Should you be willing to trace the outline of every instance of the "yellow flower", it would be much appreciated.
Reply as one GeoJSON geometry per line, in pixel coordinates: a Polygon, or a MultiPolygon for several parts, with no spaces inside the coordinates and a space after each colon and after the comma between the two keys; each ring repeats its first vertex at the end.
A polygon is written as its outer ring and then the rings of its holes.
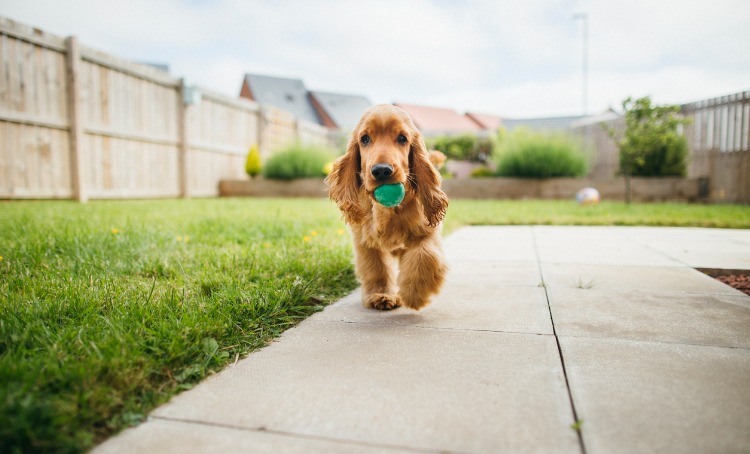
{"type": "Polygon", "coordinates": [[[177,241],[180,242],[182,241],[182,236],[179,236],[179,234],[176,238],[177,241]]]}
{"type": "Polygon", "coordinates": [[[112,227],[111,232],[113,235],[117,235],[119,233],[119,229],[115,228],[113,228],[112,227]]]}
{"type": "Polygon", "coordinates": [[[186,235],[184,237],[184,241],[187,243],[190,239],[190,237],[186,235]]]}
{"type": "Polygon", "coordinates": [[[323,168],[323,172],[327,175],[328,175],[332,172],[333,168],[333,162],[329,162],[325,164],[323,168]]]}
{"type": "Polygon", "coordinates": [[[314,230],[310,232],[311,236],[317,236],[318,234],[318,232],[314,230]]]}
{"type": "Polygon", "coordinates": [[[304,242],[309,242],[311,239],[311,237],[309,236],[304,236],[303,239],[304,242]]]}
{"type": "Polygon", "coordinates": [[[264,242],[263,245],[264,248],[270,248],[270,243],[268,242],[264,242]]]}
{"type": "Polygon", "coordinates": [[[343,235],[345,232],[345,230],[340,228],[337,231],[337,232],[339,235],[343,235]]]}
{"type": "Polygon", "coordinates": [[[0,255],[0,261],[4,260],[3,259],[2,255],[1,257],[0,255]]]}

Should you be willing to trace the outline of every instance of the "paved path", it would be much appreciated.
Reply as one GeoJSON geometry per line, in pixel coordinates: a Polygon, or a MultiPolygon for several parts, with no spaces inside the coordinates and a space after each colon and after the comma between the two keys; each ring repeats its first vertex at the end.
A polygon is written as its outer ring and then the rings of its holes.
{"type": "Polygon", "coordinates": [[[156,410],[147,422],[100,445],[96,453],[277,452],[428,452],[643,453],[750,452],[750,298],[697,271],[693,267],[750,269],[750,231],[703,229],[541,226],[537,227],[470,227],[455,232],[445,243],[452,270],[443,293],[421,313],[402,309],[385,313],[362,309],[356,292],[287,332],[277,341],[156,410]],[[580,434],[570,427],[577,420],[582,421],[580,434]]]}

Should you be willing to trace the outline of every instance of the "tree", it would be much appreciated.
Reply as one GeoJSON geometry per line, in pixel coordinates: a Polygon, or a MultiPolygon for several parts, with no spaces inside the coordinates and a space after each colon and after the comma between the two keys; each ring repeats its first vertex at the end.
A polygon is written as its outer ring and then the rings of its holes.
{"type": "Polygon", "coordinates": [[[257,145],[250,146],[245,165],[245,170],[248,175],[252,178],[260,174],[261,170],[261,159],[259,151],[257,145]]]}
{"type": "Polygon", "coordinates": [[[607,124],[602,124],[609,135],[615,141],[620,153],[619,173],[625,177],[626,187],[626,202],[630,203],[631,197],[630,180],[631,176],[685,176],[687,172],[687,142],[680,132],[680,127],[690,121],[680,117],[680,106],[674,105],[653,106],[650,97],[645,97],[635,100],[629,97],[622,102],[625,114],[625,131],[621,135],[607,124]]]}

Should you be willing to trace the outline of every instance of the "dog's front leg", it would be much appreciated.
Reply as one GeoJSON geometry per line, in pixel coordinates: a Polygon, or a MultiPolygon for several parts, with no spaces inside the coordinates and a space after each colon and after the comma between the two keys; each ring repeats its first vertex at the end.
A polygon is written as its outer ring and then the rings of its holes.
{"type": "Polygon", "coordinates": [[[362,285],[362,302],[365,307],[383,310],[389,310],[401,306],[401,302],[395,287],[396,279],[395,262],[390,253],[364,245],[355,241],[355,267],[357,275],[362,285]]]}

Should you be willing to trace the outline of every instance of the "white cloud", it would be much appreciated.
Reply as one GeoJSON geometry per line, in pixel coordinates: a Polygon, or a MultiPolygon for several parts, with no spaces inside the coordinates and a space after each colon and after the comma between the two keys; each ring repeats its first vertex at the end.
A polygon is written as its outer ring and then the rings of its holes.
{"type": "Polygon", "coordinates": [[[666,102],[683,102],[750,88],[750,3],[745,0],[635,0],[627,2],[608,0],[475,0],[461,3],[449,0],[303,0],[292,2],[225,0],[164,0],[157,2],[146,0],[69,0],[61,3],[36,0],[3,0],[0,14],[60,35],[77,34],[84,44],[130,59],[168,63],[174,74],[210,89],[236,96],[245,71],[301,78],[312,89],[364,94],[376,102],[404,101],[514,116],[573,114],[581,112],[581,21],[572,20],[573,13],[587,12],[589,20],[589,112],[619,104],[624,97],[648,94],[666,102]]]}

